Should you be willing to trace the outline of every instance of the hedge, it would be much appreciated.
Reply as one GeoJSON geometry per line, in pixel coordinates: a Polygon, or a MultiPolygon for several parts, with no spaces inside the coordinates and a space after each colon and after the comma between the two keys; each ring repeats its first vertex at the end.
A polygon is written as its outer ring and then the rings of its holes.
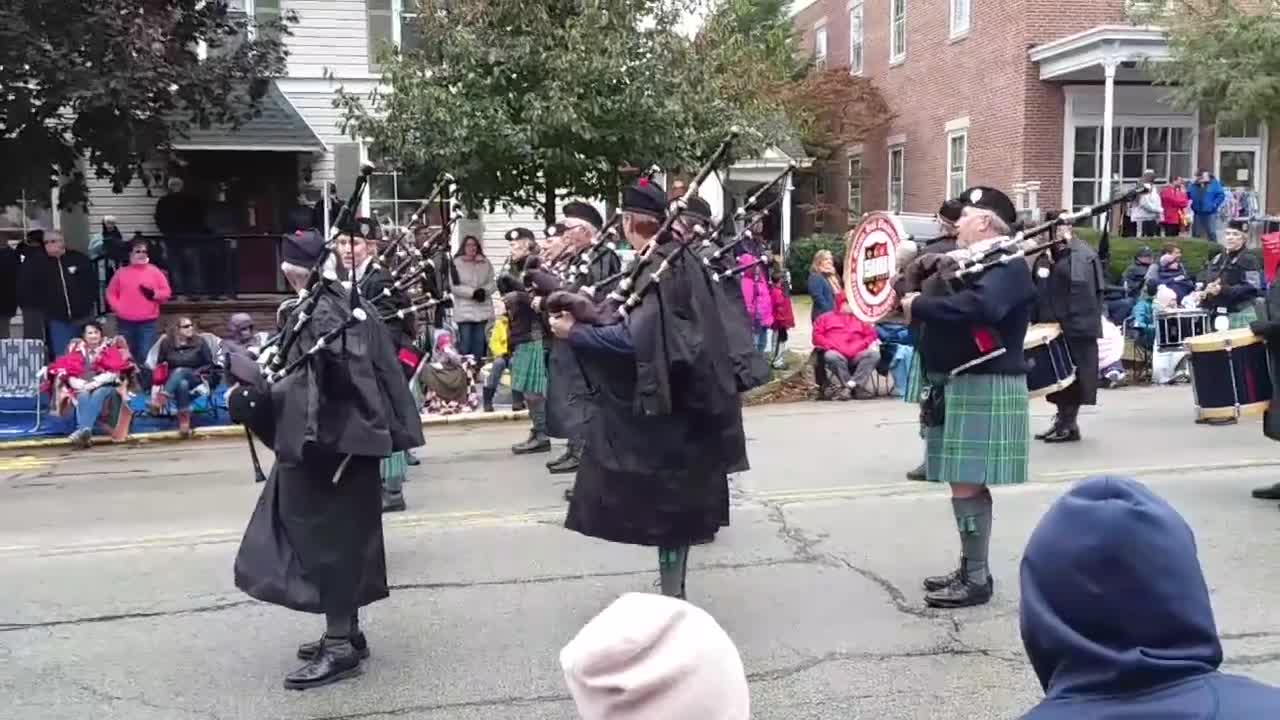
{"type": "MultiPolygon", "coordinates": [[[[821,249],[828,249],[834,254],[838,269],[842,267],[846,251],[842,235],[816,234],[797,241],[791,245],[787,262],[794,294],[805,294],[813,255],[821,249]]],[[[1125,270],[1131,264],[1139,248],[1149,246],[1158,260],[1163,244],[1171,239],[1164,237],[1138,238],[1123,238],[1111,237],[1110,242],[1111,257],[1108,269],[1111,281],[1118,284],[1125,270]]],[[[1219,250],[1219,246],[1206,240],[1180,236],[1174,240],[1182,250],[1185,268],[1197,274],[1219,250]]],[[[1087,228],[1077,228],[1076,233],[1096,248],[1101,235],[1098,231],[1087,228]]]]}

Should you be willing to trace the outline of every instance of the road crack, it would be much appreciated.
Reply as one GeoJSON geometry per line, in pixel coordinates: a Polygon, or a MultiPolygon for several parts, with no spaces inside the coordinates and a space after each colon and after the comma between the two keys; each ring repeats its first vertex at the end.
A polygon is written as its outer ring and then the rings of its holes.
{"type": "Polygon", "coordinates": [[[393,717],[412,714],[466,709],[507,707],[511,708],[545,704],[555,704],[572,702],[572,697],[567,694],[553,694],[547,695],[522,697],[516,696],[502,698],[484,699],[434,704],[422,704],[382,710],[373,710],[355,713],[307,717],[307,720],[359,720],[382,717],[393,717]]]}

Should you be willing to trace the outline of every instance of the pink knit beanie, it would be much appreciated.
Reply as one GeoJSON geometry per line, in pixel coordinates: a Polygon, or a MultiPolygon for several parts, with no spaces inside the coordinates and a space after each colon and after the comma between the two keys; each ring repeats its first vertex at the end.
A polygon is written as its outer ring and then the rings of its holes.
{"type": "Polygon", "coordinates": [[[744,668],[736,647],[724,631],[708,613],[684,601],[655,594],[626,593],[588,623],[560,653],[560,663],[582,720],[749,720],[749,693],[744,668]]]}

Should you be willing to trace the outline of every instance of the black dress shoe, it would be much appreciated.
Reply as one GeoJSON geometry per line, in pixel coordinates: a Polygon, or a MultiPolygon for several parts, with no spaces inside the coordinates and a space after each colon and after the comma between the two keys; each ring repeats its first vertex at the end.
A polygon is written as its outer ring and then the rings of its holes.
{"type": "Polygon", "coordinates": [[[1251,494],[1253,498],[1267,500],[1280,500],[1280,483],[1254,489],[1251,494]]]}
{"type": "Polygon", "coordinates": [[[926,463],[921,463],[918,467],[906,473],[906,478],[911,481],[927,481],[926,463]]]}
{"type": "Polygon", "coordinates": [[[571,449],[566,448],[566,450],[560,455],[546,462],[546,467],[550,469],[573,458],[571,449]]]}
{"type": "MultiPolygon", "coordinates": [[[[304,643],[298,647],[297,654],[298,659],[309,661],[315,659],[321,648],[326,637],[322,636],[320,640],[304,643]]],[[[350,635],[350,643],[356,650],[361,660],[369,658],[370,653],[366,637],[361,631],[350,635]]]]}
{"type": "MultiPolygon", "coordinates": [[[[923,586],[926,591],[932,592],[939,591],[958,583],[963,579],[963,570],[959,568],[946,575],[926,577],[923,582],[923,586]]],[[[994,589],[994,579],[989,575],[988,584],[994,589]]]]}
{"type": "Polygon", "coordinates": [[[935,608],[960,608],[981,605],[990,601],[993,593],[993,581],[989,575],[987,582],[981,585],[970,582],[966,579],[958,581],[944,588],[926,594],[925,601],[928,606],[935,608]]]}
{"type": "Polygon", "coordinates": [[[285,677],[284,684],[285,689],[302,690],[324,686],[360,674],[360,654],[348,639],[337,641],[326,637],[316,656],[301,667],[285,677]]]}
{"type": "Polygon", "coordinates": [[[402,492],[398,493],[390,493],[384,492],[382,499],[382,513],[406,511],[407,506],[402,492]]]}
{"type": "Polygon", "coordinates": [[[1060,428],[1054,431],[1043,438],[1044,442],[1049,443],[1055,443],[1078,442],[1081,440],[1081,434],[1077,426],[1068,428],[1060,428]]]}
{"type": "Polygon", "coordinates": [[[579,467],[579,459],[574,456],[570,455],[554,463],[548,463],[548,470],[553,474],[562,474],[575,473],[579,467]]]}
{"type": "Polygon", "coordinates": [[[1055,416],[1055,418],[1052,425],[1046,430],[1040,433],[1034,434],[1034,439],[1039,440],[1045,440],[1050,436],[1060,431],[1060,427],[1055,416]]]}

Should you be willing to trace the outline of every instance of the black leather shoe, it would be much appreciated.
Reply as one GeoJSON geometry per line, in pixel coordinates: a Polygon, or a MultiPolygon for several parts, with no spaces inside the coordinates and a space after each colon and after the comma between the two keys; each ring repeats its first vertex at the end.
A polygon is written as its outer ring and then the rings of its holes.
{"type": "Polygon", "coordinates": [[[1058,432],[1060,429],[1058,418],[1055,416],[1050,427],[1046,430],[1040,433],[1034,434],[1034,439],[1039,440],[1044,440],[1050,436],[1058,432]]]}
{"type": "Polygon", "coordinates": [[[963,575],[963,570],[958,568],[947,575],[934,576],[926,577],[923,582],[923,586],[926,591],[932,592],[944,589],[960,581],[963,575]]]}
{"type": "Polygon", "coordinates": [[[1253,498],[1267,500],[1280,500],[1280,483],[1254,489],[1251,494],[1253,498]]]}
{"type": "MultiPolygon", "coordinates": [[[[298,659],[309,661],[315,659],[325,639],[324,635],[320,640],[305,643],[299,646],[297,652],[298,659]]],[[[356,650],[361,660],[368,659],[370,655],[369,649],[366,637],[362,632],[356,632],[350,638],[350,643],[356,650]]]]}
{"type": "Polygon", "coordinates": [[[551,441],[544,435],[540,435],[536,433],[531,433],[529,439],[512,447],[513,454],[519,455],[546,452],[550,452],[551,448],[551,441]]]}
{"type": "Polygon", "coordinates": [[[551,469],[555,466],[566,462],[573,459],[572,450],[567,448],[561,455],[546,462],[546,468],[551,469]]]}
{"type": "Polygon", "coordinates": [[[1055,443],[1078,442],[1081,440],[1081,434],[1077,426],[1068,428],[1060,428],[1054,431],[1043,438],[1044,442],[1049,443],[1055,443]]]}
{"type": "Polygon", "coordinates": [[[911,481],[927,481],[926,464],[922,462],[918,467],[906,473],[906,478],[911,481]]]}
{"type": "Polygon", "coordinates": [[[928,606],[935,608],[960,608],[981,605],[989,602],[993,594],[993,581],[989,575],[987,582],[981,586],[965,580],[959,581],[947,587],[926,594],[925,601],[928,606]]]}
{"type": "Polygon", "coordinates": [[[390,493],[384,492],[382,499],[382,513],[405,511],[407,507],[403,493],[390,493]]]}
{"type": "Polygon", "coordinates": [[[285,677],[284,684],[285,689],[302,690],[324,686],[360,674],[360,654],[349,640],[334,641],[326,638],[316,656],[301,667],[285,677]]]}
{"type": "Polygon", "coordinates": [[[553,474],[562,474],[575,473],[579,467],[579,461],[577,457],[570,455],[556,462],[547,464],[549,471],[553,474]]]}

